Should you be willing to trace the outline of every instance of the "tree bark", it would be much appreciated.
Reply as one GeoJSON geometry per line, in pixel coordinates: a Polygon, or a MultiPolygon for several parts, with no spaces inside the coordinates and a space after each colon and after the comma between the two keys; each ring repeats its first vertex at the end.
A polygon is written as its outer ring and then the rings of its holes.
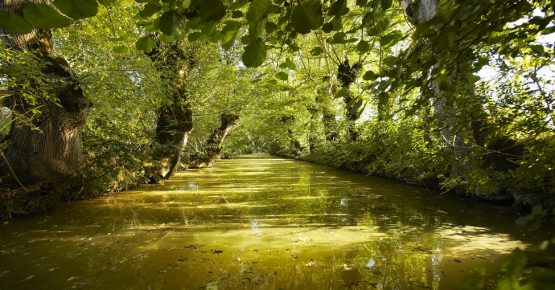
{"type": "Polygon", "coordinates": [[[346,118],[348,122],[348,133],[350,140],[355,141],[359,138],[359,134],[356,128],[356,122],[360,117],[361,114],[364,107],[364,103],[362,99],[353,95],[350,91],[350,87],[357,77],[363,65],[359,62],[357,62],[351,66],[347,58],[343,63],[339,64],[338,69],[338,73],[337,77],[341,84],[341,87],[348,92],[343,96],[343,100],[345,104],[346,112],[346,118]]]}
{"type": "Polygon", "coordinates": [[[188,97],[188,93],[186,83],[188,73],[196,66],[196,61],[193,56],[188,55],[181,49],[177,43],[165,44],[158,40],[156,48],[148,55],[161,73],[163,80],[167,83],[171,96],[171,101],[168,105],[163,105],[160,109],[156,130],[156,135],[154,140],[152,156],[157,165],[149,177],[152,181],[156,182],[161,179],[167,179],[173,175],[181,162],[182,152],[187,143],[189,135],[193,128],[193,112],[188,97]]]}
{"type": "Polygon", "coordinates": [[[223,148],[225,140],[227,136],[233,127],[239,122],[240,116],[234,114],[224,113],[220,115],[221,124],[219,128],[215,129],[208,139],[204,150],[201,155],[202,156],[197,156],[190,162],[189,167],[192,168],[211,167],[213,163],[221,158],[223,154],[223,148]]]}
{"type": "MultiPolygon", "coordinates": [[[[9,98],[4,99],[4,105],[19,114],[12,114],[13,120],[8,138],[11,144],[6,150],[0,164],[0,171],[4,176],[3,181],[29,188],[55,182],[79,173],[82,162],[82,140],[81,133],[86,121],[86,109],[92,105],[85,97],[78,78],[65,59],[54,54],[52,44],[50,30],[36,29],[30,33],[23,35],[10,35],[0,30],[0,34],[7,35],[1,38],[11,49],[32,52],[44,65],[42,72],[49,85],[49,88],[41,88],[50,93],[52,97],[47,100],[37,95],[37,107],[40,112],[40,116],[31,120],[36,128],[23,124],[17,115],[28,115],[28,109],[31,105],[24,96],[25,91],[19,88],[13,88],[14,94],[9,98]]],[[[30,1],[4,0],[0,5],[0,11],[10,11],[21,14],[22,7],[26,4],[31,2],[48,3],[48,1],[30,1]]]]}

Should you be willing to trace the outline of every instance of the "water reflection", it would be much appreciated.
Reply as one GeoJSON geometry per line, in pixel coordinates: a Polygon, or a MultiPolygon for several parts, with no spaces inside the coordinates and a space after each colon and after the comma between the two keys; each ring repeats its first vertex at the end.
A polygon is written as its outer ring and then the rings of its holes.
{"type": "Polygon", "coordinates": [[[134,191],[85,202],[70,204],[62,210],[41,218],[17,221],[0,227],[0,289],[199,289],[334,289],[349,288],[392,289],[456,289],[467,272],[477,265],[492,266],[511,250],[550,236],[549,229],[537,234],[514,228],[513,217],[509,209],[480,204],[467,200],[443,197],[410,187],[311,164],[265,156],[250,156],[250,158],[218,162],[215,168],[183,172],[162,186],[148,186],[134,191]]]}

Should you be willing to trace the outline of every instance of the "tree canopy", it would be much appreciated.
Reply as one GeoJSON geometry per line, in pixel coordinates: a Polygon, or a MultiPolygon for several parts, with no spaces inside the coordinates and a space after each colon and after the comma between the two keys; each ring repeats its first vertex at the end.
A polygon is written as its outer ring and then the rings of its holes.
{"type": "MultiPolygon", "coordinates": [[[[445,191],[453,191],[490,200],[513,202],[519,210],[533,211],[535,217],[547,217],[555,202],[555,114],[553,108],[554,81],[555,1],[518,0],[399,0],[80,0],[26,1],[6,1],[0,6],[2,95],[4,107],[1,116],[4,152],[25,152],[13,132],[20,128],[29,128],[28,136],[45,136],[44,120],[51,119],[57,109],[74,116],[66,97],[78,91],[94,105],[79,106],[79,113],[87,113],[75,134],[75,150],[83,150],[82,170],[72,176],[68,198],[124,189],[137,183],[156,182],[171,175],[173,168],[211,164],[213,158],[263,151],[381,176],[445,191]]],[[[6,175],[25,175],[25,169],[11,168],[8,161],[0,169],[6,175]]],[[[28,205],[27,197],[12,201],[8,204],[28,205]]],[[[56,178],[37,180],[42,189],[56,178]]]]}

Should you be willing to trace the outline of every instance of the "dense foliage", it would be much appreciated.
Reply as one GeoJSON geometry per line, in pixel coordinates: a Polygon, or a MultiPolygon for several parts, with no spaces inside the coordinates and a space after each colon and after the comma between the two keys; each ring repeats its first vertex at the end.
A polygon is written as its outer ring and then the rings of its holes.
{"type": "MultiPolygon", "coordinates": [[[[55,86],[59,83],[45,72],[45,65],[32,49],[13,50],[10,45],[13,36],[53,29],[53,46],[77,74],[84,93],[92,102],[83,133],[84,172],[72,177],[70,189],[62,195],[69,199],[123,189],[153,180],[147,174],[157,161],[153,156],[161,109],[175,101],[171,96],[177,85],[167,75],[174,73],[185,81],[181,88],[187,96],[182,100],[193,112],[193,130],[183,151],[183,167],[206,157],[206,146],[221,147],[226,135],[218,131],[224,115],[236,115],[240,120],[227,139],[224,154],[230,157],[245,153],[264,151],[293,157],[492,200],[512,201],[519,209],[536,209],[544,218],[555,204],[555,135],[553,43],[555,5],[553,1],[501,0],[478,1],[306,0],[185,0],[57,0],[53,1],[20,1],[21,10],[0,10],[0,26],[6,34],[1,49],[1,97],[5,106],[1,113],[2,151],[10,146],[9,124],[37,129],[45,103],[57,103],[55,86]],[[170,64],[159,51],[163,45],[175,47],[181,56],[170,64]],[[214,136],[223,136],[216,145],[210,143],[214,136]]],[[[28,189],[20,184],[26,190],[8,190],[1,194],[3,215],[36,210],[38,204],[18,200],[18,191],[28,198],[28,189]]],[[[516,277],[524,276],[527,261],[536,257],[533,251],[529,259],[519,252],[508,271],[516,277]]],[[[501,289],[518,289],[512,284],[501,289]]],[[[544,244],[539,250],[553,249],[544,244]]]]}

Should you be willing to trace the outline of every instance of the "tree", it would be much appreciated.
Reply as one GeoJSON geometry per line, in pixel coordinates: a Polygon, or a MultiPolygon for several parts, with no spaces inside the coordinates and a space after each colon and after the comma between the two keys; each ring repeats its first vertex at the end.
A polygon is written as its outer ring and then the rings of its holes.
{"type": "Polygon", "coordinates": [[[207,167],[211,167],[215,161],[219,160],[222,156],[224,152],[223,147],[225,140],[227,136],[233,127],[236,126],[241,116],[237,115],[228,113],[222,113],[220,116],[221,123],[219,127],[215,129],[209,137],[204,148],[203,152],[198,155],[192,157],[193,160],[189,161],[188,167],[193,168],[207,167]]]}
{"type": "Polygon", "coordinates": [[[153,148],[153,157],[159,164],[160,168],[156,168],[154,175],[150,178],[156,180],[161,179],[167,179],[173,175],[181,162],[181,155],[189,137],[189,134],[193,128],[193,113],[188,96],[187,81],[189,72],[196,67],[197,63],[195,56],[183,50],[177,42],[164,43],[159,39],[157,39],[155,48],[148,55],[161,73],[162,78],[167,87],[171,97],[168,104],[163,104],[159,112],[153,148]]]}
{"type": "MultiPolygon", "coordinates": [[[[79,79],[64,58],[55,54],[52,44],[51,30],[40,27],[42,23],[38,23],[38,27],[22,33],[16,28],[0,31],[4,36],[2,40],[10,49],[32,54],[43,65],[40,69],[46,82],[42,83],[29,84],[33,86],[49,86],[40,88],[49,97],[33,96],[36,103],[29,103],[24,86],[19,88],[17,79],[14,86],[10,88],[11,95],[3,100],[5,106],[15,112],[14,116],[30,114],[29,108],[34,107],[40,115],[31,119],[32,125],[22,123],[20,118],[14,118],[8,138],[10,143],[4,154],[0,164],[0,171],[5,175],[9,176],[5,181],[17,184],[25,188],[34,188],[62,181],[65,177],[77,175],[82,164],[82,130],[86,120],[86,109],[91,106],[91,102],[85,97],[81,88],[79,79]]],[[[13,15],[19,15],[33,9],[45,9],[44,1],[15,0],[3,2],[0,8],[1,13],[13,15]]]]}

